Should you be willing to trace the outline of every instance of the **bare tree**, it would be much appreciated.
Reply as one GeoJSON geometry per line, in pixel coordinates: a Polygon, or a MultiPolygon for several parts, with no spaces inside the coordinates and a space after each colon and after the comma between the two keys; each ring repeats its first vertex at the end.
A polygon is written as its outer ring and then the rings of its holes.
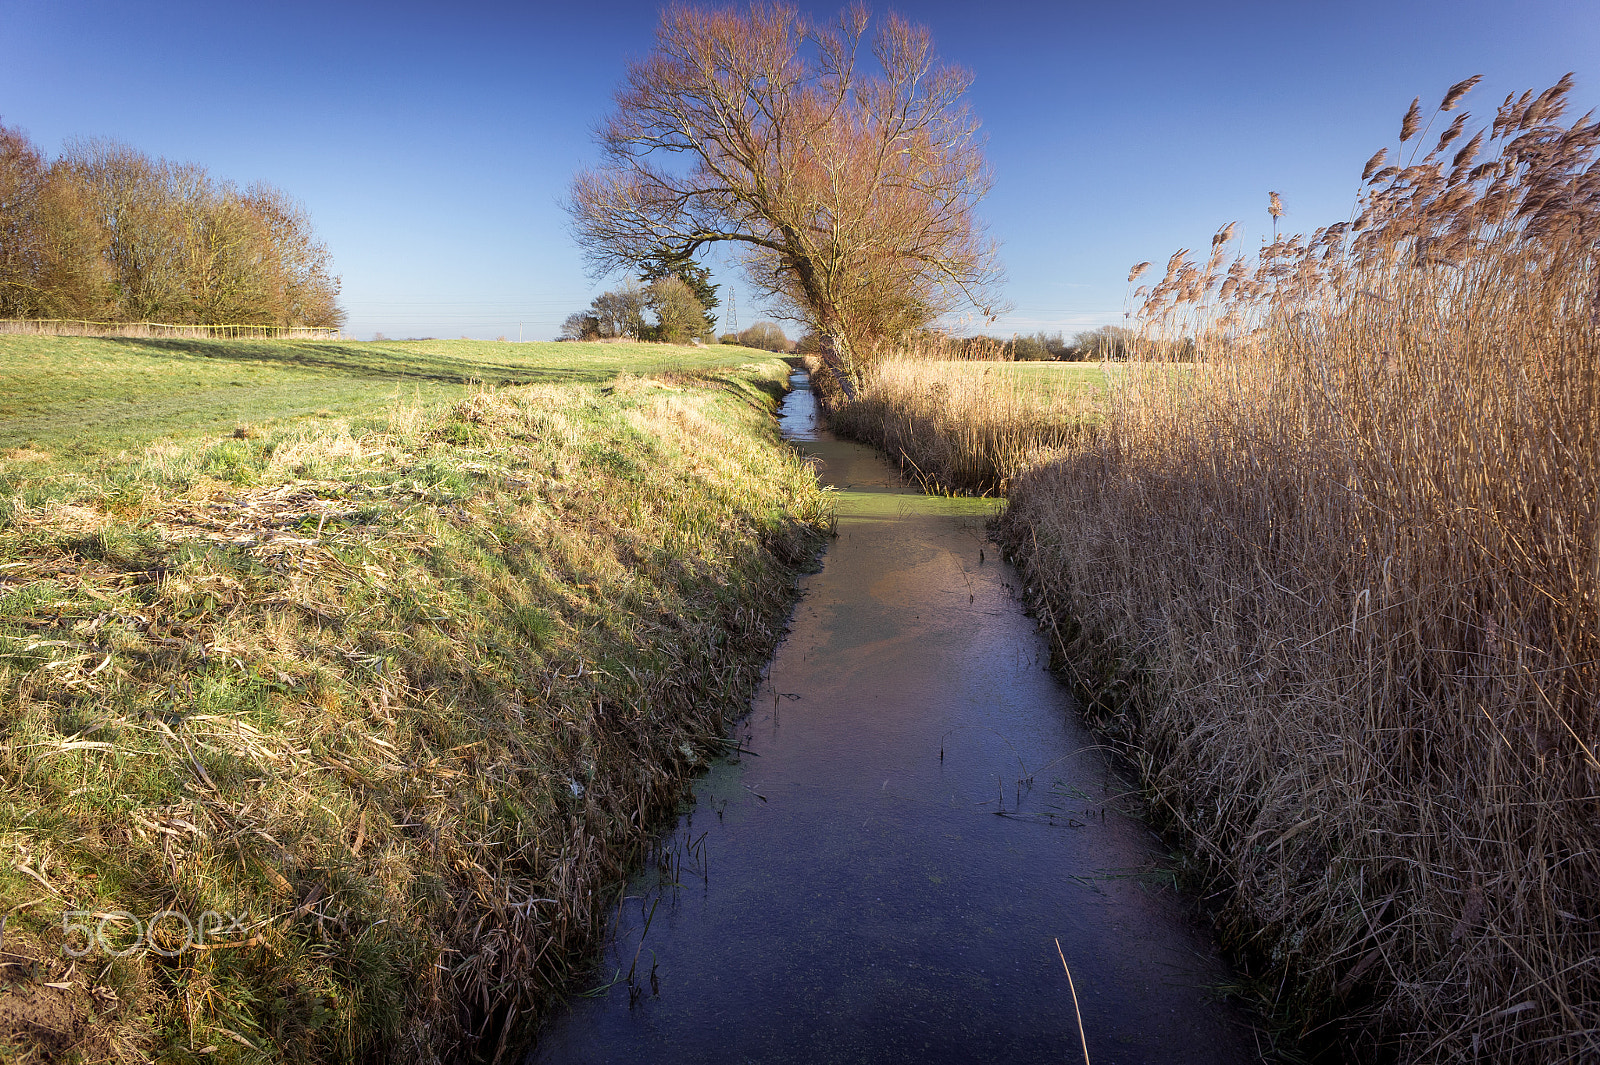
{"type": "Polygon", "coordinates": [[[43,233],[40,225],[47,169],[38,149],[20,131],[0,126],[0,317],[28,317],[41,304],[44,267],[43,233]]]}
{"type": "Polygon", "coordinates": [[[777,352],[789,351],[790,342],[780,326],[776,323],[762,320],[756,322],[738,334],[737,340],[742,346],[777,352]]]}
{"type": "Polygon", "coordinates": [[[279,324],[342,328],[346,317],[338,302],[343,280],[332,272],[331,254],[327,246],[316,238],[310,217],[302,204],[275,186],[257,182],[244,193],[238,202],[252,214],[260,236],[254,248],[243,246],[256,254],[263,265],[264,306],[279,324]]]}
{"type": "Polygon", "coordinates": [[[56,179],[56,171],[22,132],[0,126],[0,318],[88,316],[102,312],[107,295],[106,272],[99,254],[100,234],[70,186],[56,179]]]}
{"type": "Polygon", "coordinates": [[[579,341],[593,339],[599,335],[599,321],[594,315],[583,311],[578,311],[568,315],[564,321],[558,339],[579,341]]]}
{"type": "Polygon", "coordinates": [[[101,234],[101,253],[110,272],[115,294],[114,316],[128,320],[152,320],[162,317],[180,317],[175,311],[183,289],[181,252],[172,232],[173,199],[167,180],[166,167],[125,144],[95,139],[71,144],[55,167],[56,180],[76,185],[75,197],[86,206],[101,234]]]}
{"type": "Polygon", "coordinates": [[[631,64],[614,111],[597,133],[604,162],[574,178],[568,205],[578,241],[597,270],[627,269],[662,253],[689,256],[714,243],[734,244],[752,281],[790,315],[827,339],[824,356],[848,394],[879,347],[966,303],[991,316],[1000,273],[994,250],[974,218],[974,206],[989,186],[975,120],[960,102],[971,75],[933,59],[928,31],[891,14],[871,42],[872,74],[856,69],[869,19],[863,7],[850,10],[831,28],[811,27],[790,7],[762,4],[743,12],[672,7],[663,12],[654,53],[631,64]]]}
{"type": "Polygon", "coordinates": [[[603,293],[592,301],[590,312],[597,320],[599,337],[607,338],[638,338],[645,326],[646,292],[636,281],[628,280],[621,288],[603,293]]]}
{"type": "Polygon", "coordinates": [[[1074,344],[1080,360],[1091,361],[1103,360],[1122,361],[1128,357],[1136,337],[1134,331],[1124,327],[1108,325],[1075,334],[1074,344]]]}
{"type": "Polygon", "coordinates": [[[339,327],[345,317],[336,303],[341,281],[332,274],[328,249],[316,239],[304,208],[275,187],[260,184],[243,191],[230,182],[213,180],[202,166],[155,160],[126,145],[105,141],[78,142],[50,165],[22,133],[0,126],[0,317],[87,317],[210,324],[237,323],[339,327]]]}

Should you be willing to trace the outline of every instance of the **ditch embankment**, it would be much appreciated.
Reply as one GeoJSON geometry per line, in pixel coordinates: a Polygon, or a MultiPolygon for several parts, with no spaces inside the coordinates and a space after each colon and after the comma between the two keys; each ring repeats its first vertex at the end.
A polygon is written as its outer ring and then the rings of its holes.
{"type": "MultiPolygon", "coordinates": [[[[220,1061],[452,1060],[493,1057],[504,1034],[539,1011],[594,941],[617,883],[698,767],[723,748],[725,722],[744,713],[793,601],[795,575],[811,565],[830,520],[814,475],[778,441],[771,414],[788,370],[774,359],[641,377],[538,369],[536,386],[466,386],[449,373],[384,376],[397,359],[467,362],[450,344],[401,348],[151,343],[103,355],[109,368],[135,361],[161,417],[187,425],[178,383],[165,394],[144,371],[236,378],[252,368],[284,377],[255,398],[335,396],[326,410],[270,418],[229,392],[248,424],[127,445],[140,431],[100,380],[62,381],[114,420],[117,447],[96,451],[64,434],[30,439],[0,455],[0,909],[0,1043],[23,1060],[220,1061]],[[339,376],[345,357],[361,360],[360,374],[339,376]]],[[[53,338],[27,338],[27,352],[0,349],[0,371],[22,381],[53,338]]],[[[40,433],[51,427],[48,386],[31,392],[40,433]]]]}
{"type": "Polygon", "coordinates": [[[786,398],[781,423],[832,491],[838,531],[818,571],[802,579],[802,598],[732,751],[695,782],[694,799],[617,901],[613,934],[583,993],[552,1014],[524,1065],[651,1061],[671,1065],[1014,1061],[1234,1065],[1257,1060],[1253,1019],[1222,1000],[1232,976],[1172,885],[1165,852],[1141,818],[1137,796],[1071,712],[1069,694],[1045,668],[1049,643],[1019,601],[1018,577],[984,529],[998,501],[922,495],[873,449],[816,430],[809,389],[800,386],[786,398]]]}

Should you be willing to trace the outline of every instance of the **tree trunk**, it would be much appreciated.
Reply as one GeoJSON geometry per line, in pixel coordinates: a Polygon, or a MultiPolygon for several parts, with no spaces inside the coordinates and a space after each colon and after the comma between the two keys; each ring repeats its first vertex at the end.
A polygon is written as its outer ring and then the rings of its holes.
{"type": "Polygon", "coordinates": [[[821,356],[825,364],[832,373],[847,401],[854,401],[856,397],[858,382],[853,359],[850,358],[850,347],[848,339],[839,334],[830,334],[823,348],[821,356]]]}

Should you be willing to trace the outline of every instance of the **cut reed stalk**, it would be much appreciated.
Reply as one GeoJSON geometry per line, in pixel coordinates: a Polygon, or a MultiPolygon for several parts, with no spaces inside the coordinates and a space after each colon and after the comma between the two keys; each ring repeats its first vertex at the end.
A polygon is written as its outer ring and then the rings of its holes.
{"type": "Polygon", "coordinates": [[[1076,1020],[1079,1031],[1085,1065],[1091,1065],[1085,1032],[1082,1019],[1081,1010],[1076,994],[1073,980],[1058,938],[1054,941],[1069,982],[1069,989],[1072,998],[1076,1020]]]}

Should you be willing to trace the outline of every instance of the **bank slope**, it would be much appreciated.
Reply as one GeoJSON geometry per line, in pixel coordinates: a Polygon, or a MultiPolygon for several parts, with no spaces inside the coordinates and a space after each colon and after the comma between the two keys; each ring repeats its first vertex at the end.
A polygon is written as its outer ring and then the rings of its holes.
{"type": "Polygon", "coordinates": [[[0,896],[8,982],[0,988],[0,1043],[43,1059],[316,1061],[484,1056],[563,985],[577,952],[600,928],[608,891],[693,767],[717,751],[725,720],[743,711],[826,519],[812,474],[777,439],[770,413],[786,367],[772,361],[661,377],[470,390],[443,406],[403,401],[355,415],[266,419],[264,428],[170,440],[87,464],[63,464],[35,446],[5,452],[0,533],[0,896]]]}

